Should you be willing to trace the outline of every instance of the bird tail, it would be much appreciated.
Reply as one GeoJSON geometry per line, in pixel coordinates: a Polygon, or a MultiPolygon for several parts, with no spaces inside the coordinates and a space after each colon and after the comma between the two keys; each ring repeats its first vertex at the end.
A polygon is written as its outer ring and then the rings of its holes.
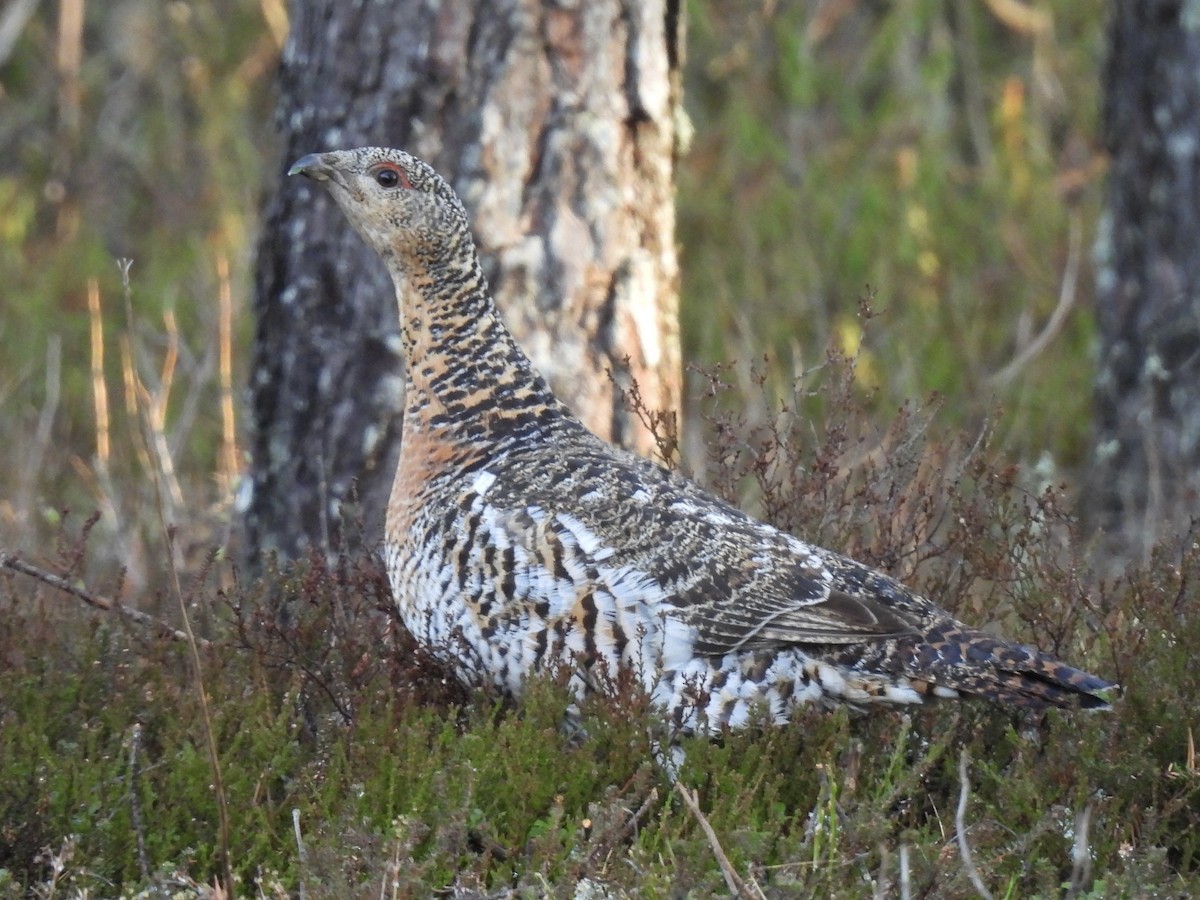
{"type": "Polygon", "coordinates": [[[899,657],[906,661],[910,677],[927,682],[933,694],[952,691],[1018,707],[1038,710],[1050,707],[1107,710],[1118,687],[1105,679],[1070,666],[1034,648],[1009,642],[951,622],[911,641],[899,657]]]}

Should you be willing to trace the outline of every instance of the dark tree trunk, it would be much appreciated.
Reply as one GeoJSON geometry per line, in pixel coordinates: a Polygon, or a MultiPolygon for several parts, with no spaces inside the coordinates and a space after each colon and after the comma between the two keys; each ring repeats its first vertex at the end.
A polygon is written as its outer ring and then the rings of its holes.
{"type": "MultiPolygon", "coordinates": [[[[635,378],[650,409],[677,410],[680,392],[673,201],[676,114],[678,110],[682,37],[678,0],[600,0],[562,5],[533,0],[363,3],[352,0],[297,0],[281,68],[279,117],[285,148],[279,176],[290,161],[307,152],[367,145],[401,146],[430,162],[450,179],[472,213],[486,271],[508,324],[563,398],[603,437],[645,450],[651,446],[647,430],[622,407],[607,370],[620,382],[635,378]]],[[[403,383],[394,292],[382,265],[351,231],[324,193],[301,182],[278,183],[264,219],[255,291],[256,331],[251,381],[253,458],[244,507],[249,559],[274,551],[293,557],[315,547],[326,553],[376,546],[396,456],[403,383]]]]}
{"type": "Polygon", "coordinates": [[[1111,557],[1142,560],[1155,540],[1186,524],[1188,517],[1200,513],[1200,27],[1182,0],[1114,2],[1105,82],[1104,137],[1112,160],[1106,210],[1096,245],[1098,314],[1101,342],[1096,385],[1096,435],[1088,499],[1094,525],[1105,532],[1104,544],[1111,557]]]}

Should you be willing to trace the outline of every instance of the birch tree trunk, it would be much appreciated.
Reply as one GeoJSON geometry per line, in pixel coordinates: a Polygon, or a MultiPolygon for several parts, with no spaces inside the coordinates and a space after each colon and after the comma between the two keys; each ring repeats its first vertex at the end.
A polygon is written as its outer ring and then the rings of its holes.
{"type": "Polygon", "coordinates": [[[1100,343],[1096,388],[1096,430],[1088,496],[1092,524],[1105,533],[1104,547],[1109,558],[1144,560],[1156,540],[1187,524],[1188,517],[1200,515],[1200,24],[1191,4],[1175,0],[1113,3],[1105,81],[1104,136],[1112,160],[1106,210],[1095,249],[1100,343]]]}
{"type": "Polygon", "coordinates": [[[286,147],[264,220],[255,287],[256,331],[251,375],[252,465],[242,505],[250,560],[273,551],[290,558],[315,548],[326,554],[377,546],[398,447],[403,385],[395,299],[383,266],[350,230],[322,190],[281,179],[288,162],[307,152],[367,145],[399,146],[427,160],[451,181],[472,214],[485,268],[507,323],[561,396],[600,436],[646,452],[652,447],[649,432],[622,404],[616,387],[635,379],[648,408],[673,412],[679,405],[681,386],[674,223],[675,123],[680,100],[682,26],[679,0],[597,0],[557,3],[529,0],[364,3],[351,0],[297,0],[281,67],[278,119],[286,147]]]}

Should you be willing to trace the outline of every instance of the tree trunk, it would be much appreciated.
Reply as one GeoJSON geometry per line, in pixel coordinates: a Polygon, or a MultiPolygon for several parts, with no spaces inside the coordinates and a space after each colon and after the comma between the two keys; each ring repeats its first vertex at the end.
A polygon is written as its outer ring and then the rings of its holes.
{"type": "Polygon", "coordinates": [[[1096,436],[1088,496],[1093,524],[1103,531],[1109,558],[1144,559],[1153,543],[1200,513],[1200,23],[1182,0],[1114,2],[1105,82],[1104,137],[1112,160],[1106,210],[1096,245],[1098,316],[1101,343],[1096,384],[1096,436]]]}
{"type": "MultiPolygon", "coordinates": [[[[602,437],[646,451],[653,446],[648,430],[623,407],[615,385],[635,380],[649,409],[677,410],[681,392],[674,223],[675,123],[679,102],[682,28],[679,0],[603,0],[556,4],[530,0],[366,3],[349,0],[297,0],[281,68],[279,116],[286,151],[279,170],[306,152],[369,145],[403,147],[428,161],[451,181],[471,212],[486,272],[506,321],[562,398],[602,437]]],[[[394,291],[382,265],[351,231],[323,191],[292,181],[278,184],[264,218],[255,289],[256,331],[251,379],[253,459],[244,504],[248,556],[253,561],[272,551],[291,558],[313,547],[327,554],[377,546],[398,447],[403,379],[394,291]]]]}

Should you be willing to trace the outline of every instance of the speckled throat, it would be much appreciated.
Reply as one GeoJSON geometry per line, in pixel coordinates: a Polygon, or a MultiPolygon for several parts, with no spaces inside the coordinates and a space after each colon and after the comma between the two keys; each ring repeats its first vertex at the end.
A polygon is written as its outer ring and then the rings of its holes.
{"type": "Polygon", "coordinates": [[[555,396],[500,319],[469,235],[464,230],[453,235],[453,256],[469,265],[391,267],[399,301],[404,353],[409,382],[405,405],[406,428],[428,430],[443,439],[501,452],[514,442],[543,439],[551,430],[575,418],[555,396]]]}

